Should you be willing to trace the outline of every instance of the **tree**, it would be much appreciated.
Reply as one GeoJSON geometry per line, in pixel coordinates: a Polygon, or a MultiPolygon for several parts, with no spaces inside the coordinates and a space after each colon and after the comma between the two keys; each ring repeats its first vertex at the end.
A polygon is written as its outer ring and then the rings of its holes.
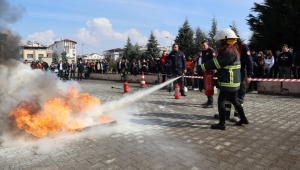
{"type": "Polygon", "coordinates": [[[186,19],[183,25],[179,29],[178,34],[175,39],[175,41],[179,46],[179,48],[186,56],[193,55],[194,50],[194,40],[193,38],[194,32],[190,25],[188,21],[188,19],[186,19]]]}
{"type": "Polygon", "coordinates": [[[59,61],[59,56],[56,51],[54,53],[53,51],[52,58],[52,63],[53,61],[56,65],[59,61]]]}
{"type": "Polygon", "coordinates": [[[136,60],[140,59],[141,51],[140,50],[140,46],[138,44],[137,42],[133,48],[133,55],[135,60],[136,58],[136,60]]]}
{"type": "Polygon", "coordinates": [[[199,52],[201,49],[201,42],[207,39],[207,37],[204,31],[200,29],[202,28],[198,27],[195,29],[195,34],[194,43],[195,41],[194,54],[200,53],[199,52]]]}
{"type": "Polygon", "coordinates": [[[155,36],[154,35],[152,31],[151,32],[150,37],[147,44],[147,49],[146,51],[149,56],[149,57],[153,57],[155,58],[159,56],[160,49],[158,47],[158,43],[155,36]]]}
{"type": "Polygon", "coordinates": [[[67,58],[66,56],[67,54],[64,50],[61,54],[61,58],[63,62],[66,62],[67,58]]]}
{"type": "Polygon", "coordinates": [[[215,18],[215,17],[214,15],[212,22],[211,30],[209,31],[208,36],[208,40],[210,47],[211,47],[215,50],[217,50],[217,47],[218,49],[220,43],[218,42],[220,41],[216,41],[214,38],[218,31],[217,28],[217,22],[215,18]]]}
{"type": "Polygon", "coordinates": [[[280,49],[283,44],[287,44],[294,47],[299,48],[300,44],[299,37],[300,39],[300,14],[299,16],[300,1],[296,0],[287,0],[283,1],[275,0],[264,0],[264,3],[259,4],[254,2],[254,7],[251,8],[252,12],[256,13],[255,15],[251,14],[248,15],[247,23],[250,27],[250,30],[253,31],[253,35],[250,38],[250,47],[261,50],[269,49],[273,50],[280,49]]]}
{"type": "Polygon", "coordinates": [[[133,53],[134,49],[130,39],[128,36],[127,42],[124,48],[124,58],[128,59],[129,61],[130,63],[134,57],[133,53]]]}

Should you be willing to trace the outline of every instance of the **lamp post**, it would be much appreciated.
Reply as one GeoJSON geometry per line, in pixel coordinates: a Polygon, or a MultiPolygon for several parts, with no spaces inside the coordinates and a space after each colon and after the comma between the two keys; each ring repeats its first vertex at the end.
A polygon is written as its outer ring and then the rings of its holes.
{"type": "Polygon", "coordinates": [[[170,52],[171,52],[172,44],[173,41],[172,38],[167,36],[166,38],[172,39],[171,40],[170,52]]]}

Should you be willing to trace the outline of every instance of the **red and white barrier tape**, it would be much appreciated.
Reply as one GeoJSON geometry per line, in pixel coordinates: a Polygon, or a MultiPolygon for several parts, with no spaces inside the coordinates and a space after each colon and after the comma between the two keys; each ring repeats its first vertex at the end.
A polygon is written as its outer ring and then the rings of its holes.
{"type": "MultiPolygon", "coordinates": [[[[272,82],[300,82],[300,79],[286,79],[270,78],[251,78],[251,81],[257,81],[272,82]]],[[[192,78],[203,79],[203,76],[184,76],[182,77],[188,78],[192,78]]],[[[146,74],[156,75],[158,74],[152,73],[148,73],[146,74]]],[[[217,77],[212,78],[215,80],[217,80],[217,77]]],[[[162,74],[160,75],[164,75],[166,74],[162,74]]]]}
{"type": "Polygon", "coordinates": [[[251,78],[251,81],[258,81],[273,82],[300,82],[300,79],[284,79],[270,78],[251,78]]]}

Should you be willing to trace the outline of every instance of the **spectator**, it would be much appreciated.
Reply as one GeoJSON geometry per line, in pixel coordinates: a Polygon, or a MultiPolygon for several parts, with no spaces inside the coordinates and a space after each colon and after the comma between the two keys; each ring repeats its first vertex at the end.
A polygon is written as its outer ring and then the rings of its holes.
{"type": "Polygon", "coordinates": [[[84,71],[85,64],[81,61],[83,60],[79,60],[79,62],[77,66],[78,67],[78,71],[77,80],[82,80],[82,74],[84,71]]]}
{"type": "Polygon", "coordinates": [[[30,66],[30,65],[26,59],[24,62],[24,63],[26,66],[30,66]]]}
{"type": "Polygon", "coordinates": [[[266,77],[271,78],[272,78],[273,74],[272,76],[273,73],[272,70],[273,72],[272,66],[273,68],[274,62],[274,58],[272,54],[271,50],[267,50],[266,57],[264,60],[264,61],[272,71],[269,72],[269,75],[266,77]]]}
{"type": "Polygon", "coordinates": [[[135,59],[132,61],[131,70],[131,75],[132,73],[135,77],[137,75],[139,70],[138,67],[136,60],[135,59]]]}
{"type": "Polygon", "coordinates": [[[91,63],[88,59],[85,65],[86,67],[85,79],[86,77],[86,79],[90,78],[90,74],[92,70],[91,67],[91,63]]]}
{"type": "MultiPolygon", "coordinates": [[[[186,62],[186,67],[187,71],[186,75],[189,76],[193,76],[194,74],[193,70],[194,68],[194,61],[192,60],[192,56],[188,56],[188,58],[186,62]]],[[[192,80],[192,78],[185,78],[187,86],[188,89],[191,90],[193,89],[192,80]]]]}
{"type": "Polygon", "coordinates": [[[117,64],[118,73],[120,74],[122,69],[122,59],[120,58],[118,63],[117,64]]]}
{"type": "Polygon", "coordinates": [[[49,67],[48,63],[44,61],[42,61],[42,64],[44,71],[48,71],[49,67]]]}
{"type": "Polygon", "coordinates": [[[69,75],[70,65],[68,62],[68,60],[66,60],[66,61],[63,65],[63,69],[65,73],[64,78],[65,79],[69,79],[69,75]]]}
{"type": "Polygon", "coordinates": [[[63,77],[63,64],[61,59],[60,62],[58,65],[59,75],[60,79],[64,78],[63,77]]]}
{"type": "Polygon", "coordinates": [[[292,53],[292,57],[293,61],[291,68],[291,73],[293,74],[293,78],[297,78],[297,74],[296,71],[297,73],[295,65],[295,61],[297,54],[298,53],[294,52],[293,47],[290,47],[289,50],[290,53],[292,53]]]}
{"type": "Polygon", "coordinates": [[[141,72],[145,72],[144,73],[148,71],[148,64],[144,58],[142,62],[141,65],[142,63],[141,72]]]}
{"type": "Polygon", "coordinates": [[[152,56],[149,63],[149,72],[152,73],[157,73],[156,66],[156,62],[152,56]]]}
{"type": "Polygon", "coordinates": [[[280,50],[276,50],[276,53],[274,59],[274,64],[272,68],[274,69],[269,71],[272,73],[270,73],[272,76],[273,73],[271,72],[274,72],[273,78],[277,78],[277,76],[279,72],[279,67],[278,63],[280,54],[281,54],[280,50]]]}
{"type": "MultiPolygon", "coordinates": [[[[253,77],[258,78],[267,78],[269,74],[270,69],[269,69],[268,65],[264,62],[264,59],[260,58],[259,58],[256,64],[253,64],[253,75],[254,73],[253,77]]],[[[258,93],[257,88],[257,81],[251,81],[249,85],[249,87],[248,91],[251,91],[252,94],[253,93],[258,93]],[[252,92],[251,90],[252,88],[252,84],[254,89],[252,92]]]]}
{"type": "Polygon", "coordinates": [[[104,59],[103,62],[103,73],[107,73],[109,69],[109,65],[106,59],[104,59]]]}
{"type": "Polygon", "coordinates": [[[71,74],[70,75],[70,79],[72,79],[72,77],[75,81],[75,76],[76,64],[73,59],[72,62],[70,65],[71,74]]]}
{"type": "Polygon", "coordinates": [[[53,61],[50,66],[50,71],[53,73],[55,70],[55,66],[53,61]]]}
{"type": "Polygon", "coordinates": [[[283,52],[280,54],[278,63],[279,65],[279,78],[284,78],[284,77],[288,79],[290,78],[290,75],[291,67],[293,63],[292,55],[288,50],[288,45],[284,44],[283,43],[282,50],[283,52]]]}
{"type": "Polygon", "coordinates": [[[92,60],[91,65],[91,72],[94,73],[96,72],[96,64],[94,60],[92,60]]]}
{"type": "Polygon", "coordinates": [[[165,82],[166,78],[166,73],[164,71],[165,60],[167,56],[167,52],[165,51],[163,51],[162,55],[159,59],[158,66],[158,84],[160,84],[160,77],[162,77],[162,82],[165,82]]]}

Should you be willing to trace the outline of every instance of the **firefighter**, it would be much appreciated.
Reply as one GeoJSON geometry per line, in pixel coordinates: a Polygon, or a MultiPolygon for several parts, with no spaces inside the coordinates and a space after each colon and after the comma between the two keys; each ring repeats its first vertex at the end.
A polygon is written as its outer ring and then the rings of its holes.
{"type": "Polygon", "coordinates": [[[241,67],[241,63],[239,57],[238,47],[237,40],[238,38],[234,32],[229,28],[227,28],[220,31],[215,37],[216,40],[221,42],[221,46],[218,51],[218,56],[212,60],[200,65],[199,69],[203,71],[217,69],[218,73],[217,75],[218,79],[218,83],[220,92],[219,94],[218,101],[219,123],[211,126],[212,129],[218,129],[225,130],[226,128],[225,119],[226,115],[225,102],[227,98],[230,102],[234,105],[238,112],[240,116],[240,121],[236,122],[236,125],[248,124],[248,120],[245,116],[243,108],[238,100],[238,91],[240,87],[241,79],[241,73],[240,69],[241,67]]]}
{"type": "MultiPolygon", "coordinates": [[[[185,92],[184,91],[184,83],[183,78],[184,80],[183,73],[185,74],[187,72],[186,67],[186,60],[185,56],[183,52],[179,50],[179,48],[178,44],[174,43],[173,46],[173,50],[166,58],[166,60],[170,60],[171,62],[171,66],[172,76],[173,78],[179,76],[183,76],[177,80],[180,86],[180,90],[181,96],[186,96],[185,92]]],[[[176,82],[174,80],[174,87],[176,82]]]]}
{"type": "MultiPolygon", "coordinates": [[[[213,49],[209,46],[208,41],[205,40],[201,42],[202,52],[201,51],[202,55],[202,63],[205,63],[211,60],[215,57],[215,53],[213,49]]],[[[207,96],[207,102],[203,103],[202,106],[204,108],[213,108],[213,95],[209,95],[211,96],[207,96]]]]}
{"type": "MultiPolygon", "coordinates": [[[[246,92],[246,84],[248,84],[250,83],[253,72],[253,63],[249,47],[243,42],[242,42],[240,38],[237,39],[237,42],[240,56],[241,64],[241,82],[240,87],[238,91],[238,100],[242,107],[243,107],[244,99],[246,92]]],[[[231,106],[231,102],[230,101],[226,101],[225,103],[226,111],[226,119],[229,119],[230,122],[237,122],[239,119],[238,111],[235,109],[234,113],[234,117],[230,119],[231,106]]],[[[215,114],[214,116],[217,120],[218,118],[218,114],[215,114]]],[[[240,37],[239,36],[235,33],[238,36],[236,37],[240,37]]]]}

